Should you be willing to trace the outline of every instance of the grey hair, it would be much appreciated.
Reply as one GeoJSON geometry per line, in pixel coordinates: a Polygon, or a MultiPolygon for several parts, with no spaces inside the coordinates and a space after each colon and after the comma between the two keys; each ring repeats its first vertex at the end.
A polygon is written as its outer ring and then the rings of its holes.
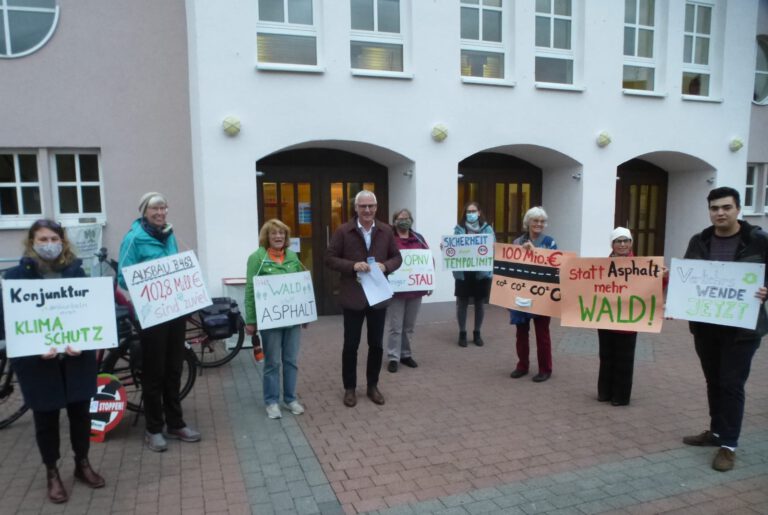
{"type": "Polygon", "coordinates": [[[363,189],[359,191],[356,195],[354,199],[354,205],[357,206],[359,202],[359,199],[364,196],[369,196],[373,198],[376,203],[377,201],[375,194],[371,191],[363,189]]]}
{"type": "Polygon", "coordinates": [[[548,220],[548,216],[544,208],[540,206],[536,206],[529,209],[525,214],[523,220],[523,230],[528,232],[529,228],[529,223],[532,218],[542,218],[546,221],[548,220]]]}

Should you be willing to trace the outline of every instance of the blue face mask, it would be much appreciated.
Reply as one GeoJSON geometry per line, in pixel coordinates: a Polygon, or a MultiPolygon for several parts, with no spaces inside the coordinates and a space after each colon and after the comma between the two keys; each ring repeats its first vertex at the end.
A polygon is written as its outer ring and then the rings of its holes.
{"type": "Polygon", "coordinates": [[[478,221],[479,215],[476,211],[471,213],[466,213],[466,220],[471,223],[474,223],[478,221]]]}

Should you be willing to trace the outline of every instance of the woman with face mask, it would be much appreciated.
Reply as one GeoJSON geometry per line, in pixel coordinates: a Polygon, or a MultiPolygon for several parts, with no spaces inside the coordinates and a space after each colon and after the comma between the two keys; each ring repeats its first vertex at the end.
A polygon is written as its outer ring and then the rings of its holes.
{"type": "MultiPolygon", "coordinates": [[[[77,351],[68,346],[59,353],[55,347],[42,356],[30,356],[11,359],[12,366],[17,376],[25,402],[33,412],[36,439],[43,462],[47,469],[47,494],[52,503],[62,503],[68,501],[68,494],[61,480],[57,466],[60,456],[59,415],[62,408],[66,408],[69,420],[71,443],[75,462],[74,475],[77,480],[92,488],[102,488],[105,483],[104,479],[92,469],[88,459],[90,439],[90,400],[96,393],[97,365],[95,351],[77,351]]],[[[85,277],[80,260],[75,257],[62,226],[54,221],[41,218],[31,226],[24,242],[25,252],[18,266],[10,269],[4,274],[4,279],[48,279],[85,277]]]]}
{"type": "MultiPolygon", "coordinates": [[[[392,373],[397,372],[399,363],[411,368],[416,368],[419,364],[413,359],[411,346],[416,322],[423,296],[431,294],[431,291],[396,292],[386,312],[389,319],[389,334],[387,346],[388,358],[388,371],[392,373]]],[[[393,226],[395,234],[395,242],[398,250],[413,249],[429,249],[424,237],[412,229],[413,217],[410,211],[404,208],[396,212],[393,216],[393,226]]]]}
{"type": "MultiPolygon", "coordinates": [[[[455,280],[455,295],[457,299],[457,317],[459,328],[458,346],[467,347],[467,339],[466,322],[468,307],[471,299],[474,304],[474,320],[473,343],[478,346],[483,346],[484,342],[481,336],[481,329],[484,316],[484,304],[488,301],[491,285],[492,272],[461,272],[453,272],[455,280]]],[[[494,234],[493,228],[486,222],[478,203],[473,201],[467,204],[464,209],[464,214],[458,225],[454,229],[454,234],[494,234]]]]}

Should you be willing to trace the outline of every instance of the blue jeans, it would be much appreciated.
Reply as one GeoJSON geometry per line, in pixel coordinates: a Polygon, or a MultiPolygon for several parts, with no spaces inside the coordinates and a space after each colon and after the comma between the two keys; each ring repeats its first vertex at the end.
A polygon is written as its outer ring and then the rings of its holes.
{"type": "Polygon", "coordinates": [[[300,336],[301,326],[295,326],[264,330],[260,331],[262,347],[265,357],[265,361],[263,377],[263,389],[264,401],[266,405],[277,404],[280,398],[280,375],[281,363],[283,370],[283,399],[286,404],[296,400],[296,386],[298,369],[297,365],[300,343],[300,336]]]}

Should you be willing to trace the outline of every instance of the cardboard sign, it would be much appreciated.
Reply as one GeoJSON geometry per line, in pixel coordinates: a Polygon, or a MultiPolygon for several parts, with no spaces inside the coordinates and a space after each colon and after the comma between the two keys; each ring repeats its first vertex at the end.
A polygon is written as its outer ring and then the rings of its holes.
{"type": "Polygon", "coordinates": [[[97,376],[97,393],[91,400],[90,406],[91,422],[91,441],[103,443],[106,433],[116,428],[122,419],[127,407],[127,401],[125,388],[117,377],[110,374],[102,373],[97,376]]]}
{"type": "Polygon", "coordinates": [[[561,325],[566,326],[657,333],[661,331],[663,318],[663,257],[634,257],[588,258],[569,257],[564,259],[560,271],[560,283],[562,299],[561,325]]]}
{"type": "Polygon", "coordinates": [[[489,303],[508,308],[529,313],[554,317],[560,317],[560,288],[559,281],[561,261],[568,256],[575,256],[575,254],[556,250],[537,248],[530,250],[518,245],[495,243],[493,278],[489,303]]]}
{"type": "Polygon", "coordinates": [[[5,330],[8,356],[13,357],[45,354],[52,348],[56,348],[57,352],[64,352],[68,345],[77,350],[87,350],[116,347],[118,343],[113,286],[111,278],[69,278],[64,279],[30,280],[4,280],[2,288],[5,330]]]}
{"type": "Polygon", "coordinates": [[[193,251],[187,251],[177,254],[125,267],[122,270],[141,328],[148,328],[199,310],[212,304],[211,300],[204,283],[198,261],[193,251]]]}
{"type": "Polygon", "coordinates": [[[402,249],[400,251],[402,258],[402,265],[394,272],[387,277],[394,292],[422,291],[429,291],[434,289],[434,267],[432,254],[429,249],[402,249]]]}
{"type": "Polygon", "coordinates": [[[727,262],[675,259],[671,261],[670,278],[666,306],[666,316],[678,319],[751,329],[756,329],[761,301],[753,296],[764,283],[765,265],[761,263],[727,262]]]}
{"type": "Polygon", "coordinates": [[[294,273],[253,277],[254,295],[258,330],[292,326],[315,321],[318,320],[311,274],[307,271],[294,273]]]}
{"type": "Polygon", "coordinates": [[[495,238],[493,234],[464,234],[444,236],[441,239],[441,246],[444,270],[455,271],[493,271],[493,246],[495,238]]]}

